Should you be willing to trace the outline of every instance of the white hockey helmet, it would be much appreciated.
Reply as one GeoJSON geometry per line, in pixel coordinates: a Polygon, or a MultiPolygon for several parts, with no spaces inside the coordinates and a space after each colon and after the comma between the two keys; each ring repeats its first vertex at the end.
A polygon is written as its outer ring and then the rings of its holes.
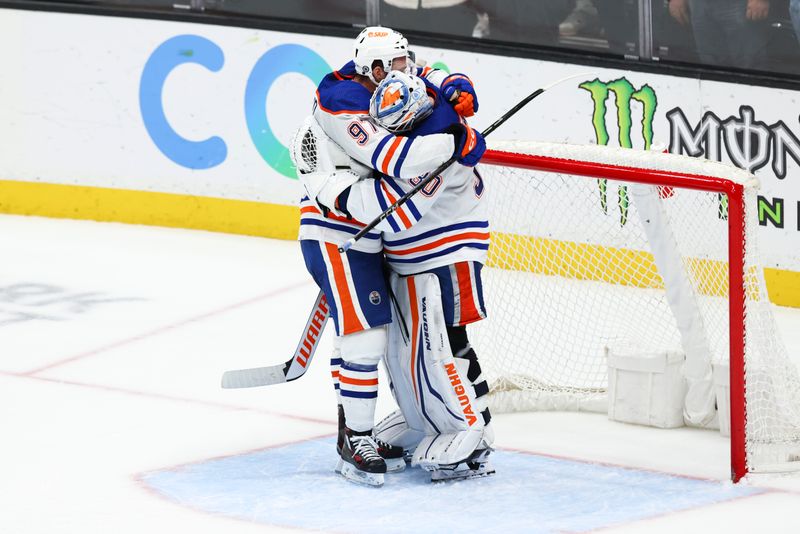
{"type": "Polygon", "coordinates": [[[433,101],[428,95],[424,82],[418,77],[398,71],[392,71],[378,86],[370,100],[370,114],[381,126],[393,132],[408,130],[431,114],[433,110],[433,101]]]}
{"type": "Polygon", "coordinates": [[[392,61],[396,58],[402,57],[409,58],[408,40],[400,33],[387,27],[375,26],[363,28],[355,41],[353,58],[357,73],[368,77],[376,84],[380,83],[373,77],[372,66],[375,61],[380,61],[383,68],[387,73],[391,71],[392,61]]]}

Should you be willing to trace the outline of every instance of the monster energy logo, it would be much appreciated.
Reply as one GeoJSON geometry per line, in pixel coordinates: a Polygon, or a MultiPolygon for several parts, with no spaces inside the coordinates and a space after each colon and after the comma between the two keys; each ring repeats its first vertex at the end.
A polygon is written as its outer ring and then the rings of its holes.
{"type": "MultiPolygon", "coordinates": [[[[653,125],[657,103],[656,93],[648,84],[636,89],[625,77],[608,82],[602,82],[598,79],[580,84],[580,88],[590,92],[594,107],[592,122],[598,145],[608,145],[610,140],[609,131],[606,122],[608,100],[613,92],[617,112],[616,117],[618,128],[618,145],[625,148],[633,148],[632,134],[633,124],[632,101],[640,104],[642,109],[641,120],[641,132],[644,143],[644,149],[649,150],[653,140],[653,125]]],[[[624,225],[627,221],[629,205],[629,198],[626,186],[619,186],[618,191],[618,205],[620,212],[620,224],[624,225]]],[[[607,180],[602,178],[599,182],[601,207],[604,213],[608,213],[607,187],[607,180]]]]}
{"type": "MultiPolygon", "coordinates": [[[[800,139],[782,119],[772,124],[757,120],[754,108],[748,105],[740,105],[738,114],[724,118],[711,111],[705,112],[701,119],[692,125],[681,108],[676,107],[666,113],[671,133],[670,152],[717,161],[730,160],[735,166],[753,173],[771,164],[772,173],[780,180],[786,179],[789,158],[800,165],[800,139]]],[[[758,204],[759,224],[766,225],[769,219],[777,228],[783,228],[786,214],[782,208],[784,199],[774,198],[771,203],[767,198],[759,197],[758,204]]],[[[727,197],[720,195],[720,219],[727,218],[727,197]]],[[[798,228],[800,232],[800,203],[798,203],[798,228]]]]}

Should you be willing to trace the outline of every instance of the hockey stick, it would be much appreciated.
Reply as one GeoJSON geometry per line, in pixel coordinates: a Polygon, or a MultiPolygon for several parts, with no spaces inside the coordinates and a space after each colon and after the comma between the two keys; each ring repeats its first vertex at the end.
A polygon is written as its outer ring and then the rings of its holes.
{"type": "MultiPolygon", "coordinates": [[[[300,341],[293,357],[285,363],[272,366],[226,371],[222,378],[222,387],[231,389],[264,386],[292,381],[302,376],[306,371],[318,346],[319,338],[327,323],[329,316],[328,306],[322,291],[320,291],[300,341]]],[[[455,155],[442,164],[374,220],[337,249],[343,254],[360,238],[384,220],[435,177],[451,165],[456,159],[455,155]]],[[[577,77],[590,77],[592,73],[580,73],[563,78],[533,92],[517,104],[481,133],[485,137],[491,133],[533,99],[556,85],[577,77]]]]}
{"type": "Polygon", "coordinates": [[[294,354],[291,359],[282,364],[271,366],[226,371],[222,376],[221,387],[228,389],[243,388],[263,386],[288,382],[299,378],[306,372],[315,352],[329,317],[329,308],[323,292],[320,291],[294,354]]]}
{"type": "MultiPolygon", "coordinates": [[[[361,238],[393,213],[419,191],[456,161],[457,155],[455,154],[430,173],[415,186],[390,206],[351,238],[337,248],[340,253],[346,252],[361,238]]],[[[523,99],[482,132],[482,136],[486,137],[515,114],[532,100],[551,88],[572,78],[590,76],[591,74],[581,73],[563,78],[536,90],[523,99]]]]}

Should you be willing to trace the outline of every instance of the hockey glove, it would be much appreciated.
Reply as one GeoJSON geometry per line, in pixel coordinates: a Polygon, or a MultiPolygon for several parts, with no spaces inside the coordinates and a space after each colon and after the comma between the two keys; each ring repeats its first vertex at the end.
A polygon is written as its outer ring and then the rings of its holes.
{"type": "Polygon", "coordinates": [[[298,177],[305,189],[309,197],[315,201],[324,212],[331,211],[341,216],[347,216],[347,214],[341,211],[337,203],[339,195],[360,179],[359,175],[350,170],[338,170],[331,173],[319,172],[304,174],[306,173],[298,173],[298,177]]]}
{"type": "Polygon", "coordinates": [[[447,129],[446,132],[454,135],[454,141],[455,147],[454,154],[457,158],[457,161],[463,165],[471,167],[476,166],[483,155],[486,149],[485,141],[480,132],[464,124],[456,123],[447,129]]]}
{"type": "Polygon", "coordinates": [[[464,74],[456,73],[449,76],[444,79],[441,86],[441,92],[447,101],[451,103],[458,114],[464,117],[469,117],[473,115],[478,111],[479,105],[476,93],[473,85],[470,79],[464,74]]]}

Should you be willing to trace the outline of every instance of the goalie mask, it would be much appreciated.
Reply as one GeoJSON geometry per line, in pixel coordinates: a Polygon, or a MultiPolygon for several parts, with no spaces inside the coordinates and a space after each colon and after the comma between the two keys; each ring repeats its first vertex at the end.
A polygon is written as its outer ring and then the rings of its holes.
{"type": "Polygon", "coordinates": [[[410,72],[410,62],[407,39],[397,31],[384,27],[376,26],[364,28],[356,39],[353,58],[357,73],[366,76],[376,85],[380,83],[373,77],[372,66],[375,61],[379,61],[382,67],[388,74],[392,69],[392,61],[397,58],[406,58],[408,62],[405,70],[410,72]]]}
{"type": "Polygon", "coordinates": [[[394,132],[408,130],[431,114],[433,110],[433,103],[427,92],[424,82],[418,77],[395,71],[389,74],[379,85],[372,97],[370,103],[370,115],[383,127],[394,132]]]}

